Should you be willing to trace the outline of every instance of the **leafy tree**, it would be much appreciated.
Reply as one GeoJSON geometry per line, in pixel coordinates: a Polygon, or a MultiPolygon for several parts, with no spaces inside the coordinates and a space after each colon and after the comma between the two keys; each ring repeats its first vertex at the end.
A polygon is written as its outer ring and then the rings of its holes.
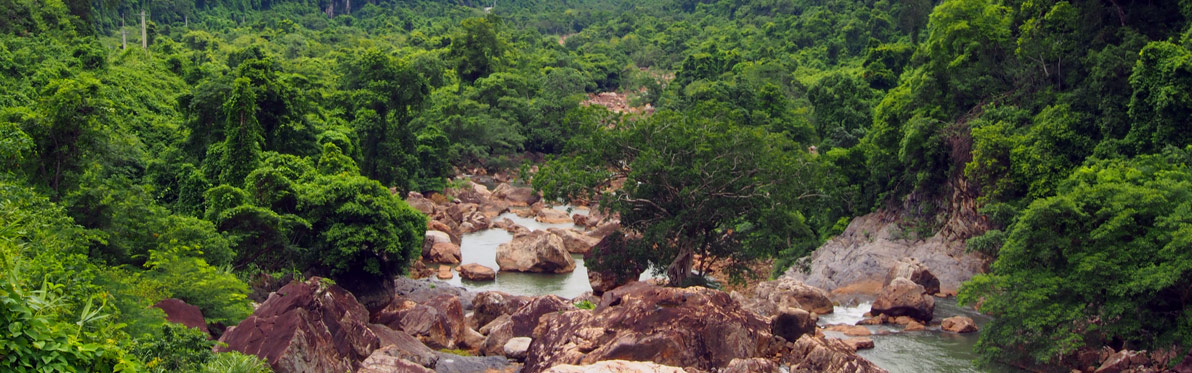
{"type": "Polygon", "coordinates": [[[183,246],[172,246],[159,250],[151,251],[149,260],[145,264],[150,277],[165,285],[167,290],[175,297],[200,308],[207,322],[228,325],[234,325],[252,313],[253,309],[247,297],[249,289],[247,284],[228,271],[227,266],[222,269],[213,267],[203,260],[195,249],[183,246]]]}
{"type": "Polygon", "coordinates": [[[243,185],[247,175],[257,167],[259,160],[263,138],[257,118],[256,96],[247,78],[240,78],[235,81],[232,93],[224,105],[225,116],[227,120],[227,125],[225,131],[227,135],[223,145],[223,153],[220,159],[219,179],[221,183],[232,185],[243,185]]]}
{"type": "Polygon", "coordinates": [[[496,71],[506,48],[506,41],[498,36],[498,28],[501,24],[499,18],[490,16],[485,18],[471,18],[463,20],[460,24],[460,29],[452,38],[447,58],[454,62],[456,71],[461,81],[471,83],[496,71]]]}

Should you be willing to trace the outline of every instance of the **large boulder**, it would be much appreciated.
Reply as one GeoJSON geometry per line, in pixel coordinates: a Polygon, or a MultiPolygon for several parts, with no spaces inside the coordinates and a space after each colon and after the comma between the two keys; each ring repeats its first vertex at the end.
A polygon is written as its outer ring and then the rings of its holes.
{"type": "Polygon", "coordinates": [[[537,202],[541,199],[540,195],[531,188],[527,187],[515,187],[506,183],[502,183],[493,190],[492,198],[503,200],[514,206],[530,206],[537,202]]]}
{"type": "Polygon", "coordinates": [[[543,371],[549,367],[562,364],[590,364],[604,360],[623,360],[650,361],[661,364],[710,371],[725,367],[734,359],[768,356],[776,346],[765,321],[743,309],[725,293],[707,288],[671,288],[655,286],[638,282],[606,292],[595,310],[579,310],[545,315],[535,330],[524,370],[531,373],[543,371]]]}
{"type": "Polygon", "coordinates": [[[532,340],[528,337],[515,337],[508,340],[503,347],[504,355],[511,359],[519,360],[524,360],[532,340]]]}
{"type": "Polygon", "coordinates": [[[375,351],[361,363],[357,373],[388,373],[392,372],[415,373],[432,373],[435,371],[415,363],[401,358],[394,352],[396,346],[386,346],[375,351]]]}
{"type": "Polygon", "coordinates": [[[421,304],[397,296],[391,304],[379,311],[372,314],[371,321],[406,333],[417,338],[422,342],[433,348],[456,348],[465,336],[464,331],[466,327],[462,305],[457,297],[445,294],[441,294],[427,300],[421,304]]]}
{"type": "Polygon", "coordinates": [[[436,373],[476,373],[481,372],[490,373],[513,373],[517,371],[515,366],[511,365],[511,362],[505,358],[493,356],[484,357],[476,356],[464,356],[442,352],[439,352],[440,358],[438,363],[435,368],[436,373]]]}
{"type": "Polygon", "coordinates": [[[467,203],[482,204],[488,201],[492,195],[492,193],[486,186],[473,182],[469,180],[459,188],[453,190],[453,194],[462,202],[467,203]]]}
{"type": "Polygon", "coordinates": [[[935,294],[940,292],[940,282],[937,277],[932,274],[927,266],[914,258],[903,258],[896,262],[887,275],[885,280],[883,286],[889,285],[891,281],[896,278],[905,278],[924,287],[926,294],[935,294]]]}
{"type": "Polygon", "coordinates": [[[497,273],[491,268],[475,263],[470,263],[459,266],[458,268],[461,278],[471,281],[494,281],[497,273]]]}
{"type": "MultiPolygon", "coordinates": [[[[1150,361],[1147,355],[1146,351],[1138,351],[1123,349],[1112,354],[1094,371],[1097,373],[1116,373],[1132,371],[1132,368],[1139,367],[1145,367],[1150,361]]],[[[1152,368],[1144,371],[1154,371],[1152,368]]]]}
{"type": "Polygon", "coordinates": [[[777,363],[771,360],[763,358],[751,358],[747,359],[733,359],[726,368],[719,373],[777,373],[781,371],[777,363]]]}
{"type": "Polygon", "coordinates": [[[848,344],[838,339],[827,339],[810,335],[804,335],[794,342],[788,355],[786,362],[790,364],[789,371],[794,372],[839,372],[870,373],[887,372],[869,361],[855,354],[855,349],[848,344]]]}
{"type": "Polygon", "coordinates": [[[376,356],[382,349],[384,354],[403,360],[415,363],[421,366],[429,368],[433,368],[437,362],[439,357],[434,351],[417,339],[403,332],[396,331],[384,325],[376,324],[370,324],[369,329],[373,331],[379,339],[381,348],[373,352],[372,356],[376,356]]]}
{"type": "Polygon", "coordinates": [[[503,315],[511,315],[524,305],[530,302],[531,298],[524,296],[517,296],[498,291],[488,291],[477,294],[473,301],[473,311],[469,325],[477,329],[481,328],[503,315]]]}
{"type": "Polygon", "coordinates": [[[930,322],[934,316],[934,297],[926,294],[924,287],[908,279],[899,277],[893,280],[883,289],[878,297],[872,304],[870,312],[874,315],[882,314],[893,317],[906,316],[921,321],[925,324],[930,322]]]}
{"type": "Polygon", "coordinates": [[[535,218],[536,221],[548,224],[562,224],[573,223],[572,219],[566,212],[550,208],[544,208],[537,211],[535,218]]]}
{"type": "Polygon", "coordinates": [[[589,365],[574,365],[566,364],[551,367],[544,372],[548,373],[686,373],[687,371],[681,368],[656,364],[651,362],[616,360],[608,360],[589,365]]]}
{"type": "Polygon", "coordinates": [[[535,272],[546,273],[563,273],[572,272],[575,267],[575,262],[571,255],[566,249],[562,239],[558,235],[545,231],[534,231],[528,234],[517,236],[510,242],[502,244],[498,247],[496,260],[501,271],[535,272]]]}
{"type": "Polygon", "coordinates": [[[554,295],[548,295],[539,297],[533,299],[525,305],[517,309],[511,316],[511,326],[514,337],[528,337],[532,336],[534,330],[541,322],[540,318],[544,315],[557,313],[563,311],[575,309],[575,306],[565,299],[554,295]]]}
{"type": "Polygon", "coordinates": [[[440,231],[448,234],[451,242],[457,245],[461,245],[462,238],[459,234],[457,225],[455,226],[449,224],[438,220],[428,220],[427,231],[440,231]]]}
{"type": "Polygon", "coordinates": [[[497,201],[489,201],[481,205],[479,211],[481,213],[490,221],[492,221],[502,214],[509,211],[509,204],[508,202],[496,200],[497,201]]]}
{"type": "Polygon", "coordinates": [[[328,286],[317,276],[305,282],[294,282],[273,293],[252,315],[224,333],[220,339],[221,345],[216,347],[217,353],[232,350],[264,358],[276,372],[351,371],[381,345],[378,336],[369,328],[367,311],[351,293],[335,285],[328,286]]]}
{"type": "Polygon", "coordinates": [[[941,328],[946,331],[958,333],[970,333],[978,331],[978,328],[973,319],[965,316],[955,316],[942,319],[941,328]]]}
{"type": "Polygon", "coordinates": [[[431,230],[427,230],[424,235],[424,238],[422,252],[423,259],[429,259],[434,245],[442,243],[445,244],[453,244],[451,236],[449,233],[443,231],[431,230]]]}
{"type": "Polygon", "coordinates": [[[461,257],[461,250],[459,245],[451,242],[439,242],[432,245],[428,254],[424,256],[429,260],[435,263],[456,264],[460,263],[461,257]]]}
{"type": "Polygon", "coordinates": [[[827,291],[805,284],[800,281],[787,277],[783,277],[778,279],[759,283],[753,290],[750,297],[744,301],[745,307],[763,316],[773,316],[782,308],[796,308],[822,315],[833,312],[834,306],[827,291]]]}
{"type": "Polygon", "coordinates": [[[510,339],[514,338],[512,325],[513,324],[509,315],[504,315],[488,324],[483,329],[487,329],[487,337],[481,350],[484,355],[491,356],[503,356],[504,352],[504,346],[510,339]]]}
{"type": "Polygon", "coordinates": [[[783,308],[771,321],[771,334],[782,337],[788,341],[794,341],[806,334],[815,334],[817,318],[816,316],[802,309],[794,308],[783,308]]]}
{"type": "Polygon", "coordinates": [[[429,199],[424,197],[420,194],[412,194],[404,201],[410,206],[427,215],[433,215],[435,211],[435,203],[429,199]]]}
{"type": "Polygon", "coordinates": [[[210,335],[207,325],[200,309],[196,306],[190,305],[179,299],[174,298],[170,298],[157,302],[152,307],[161,309],[166,315],[166,320],[170,322],[181,324],[190,328],[198,328],[206,334],[210,335]]]}
{"type": "Polygon", "coordinates": [[[586,254],[601,241],[601,239],[588,236],[574,229],[553,228],[549,228],[548,231],[559,236],[562,240],[567,251],[574,254],[586,254]]]}
{"type": "MultiPolygon", "coordinates": [[[[413,279],[403,276],[399,276],[392,281],[394,294],[404,300],[408,300],[418,303],[425,303],[431,299],[441,295],[449,295],[457,297],[464,310],[470,310],[472,307],[472,301],[477,294],[469,291],[463,287],[455,286],[445,282],[428,279],[413,279]]],[[[392,302],[393,297],[384,303],[380,308],[387,306],[392,302]]]]}

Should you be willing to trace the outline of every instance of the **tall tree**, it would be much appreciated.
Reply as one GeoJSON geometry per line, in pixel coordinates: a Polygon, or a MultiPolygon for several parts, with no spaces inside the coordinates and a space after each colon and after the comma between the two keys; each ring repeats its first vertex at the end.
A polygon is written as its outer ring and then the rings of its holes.
{"type": "Polygon", "coordinates": [[[219,179],[221,183],[238,186],[242,186],[247,175],[253,171],[258,165],[263,139],[256,116],[257,112],[256,96],[252,88],[250,80],[246,78],[240,78],[235,81],[230,95],[223,107],[227,121],[225,130],[226,136],[220,161],[219,179]]]}

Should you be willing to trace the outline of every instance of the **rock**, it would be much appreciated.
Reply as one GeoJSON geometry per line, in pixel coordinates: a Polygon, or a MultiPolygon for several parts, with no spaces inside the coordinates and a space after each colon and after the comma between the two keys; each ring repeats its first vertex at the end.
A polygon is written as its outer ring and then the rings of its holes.
{"type": "Polygon", "coordinates": [[[502,214],[509,211],[509,203],[502,201],[488,201],[480,206],[479,210],[490,222],[502,214]]]}
{"type": "Polygon", "coordinates": [[[463,335],[460,341],[461,342],[461,346],[473,351],[480,351],[484,346],[486,339],[486,337],[470,327],[465,327],[463,333],[463,335]]]}
{"type": "Polygon", "coordinates": [[[606,360],[588,365],[572,365],[568,364],[553,366],[543,372],[548,373],[686,373],[687,371],[681,368],[656,364],[651,362],[632,361],[620,360],[606,360]]]}
{"type": "Polygon", "coordinates": [[[543,208],[537,212],[535,220],[542,223],[551,224],[562,224],[573,223],[571,217],[565,212],[553,209],[554,208],[543,208]]]}
{"type": "Polygon", "coordinates": [[[429,220],[428,222],[427,231],[440,231],[449,234],[450,242],[457,245],[461,244],[463,238],[459,235],[458,228],[438,220],[429,220]]]}
{"type": "Polygon", "coordinates": [[[871,312],[876,315],[883,314],[890,316],[908,316],[925,323],[932,321],[934,310],[934,297],[925,293],[924,287],[905,278],[897,278],[884,288],[879,296],[872,304],[871,312]]]}
{"type": "Polygon", "coordinates": [[[915,331],[921,331],[926,330],[926,326],[916,321],[911,321],[904,327],[904,331],[908,332],[915,331]]]}
{"type": "MultiPolygon", "coordinates": [[[[502,325],[510,322],[511,318],[510,314],[505,314],[499,316],[495,319],[477,329],[482,335],[488,336],[492,334],[493,329],[502,325]]],[[[509,329],[510,339],[512,336],[511,325],[509,329]]]]}
{"type": "Polygon", "coordinates": [[[219,341],[224,343],[214,348],[217,352],[236,351],[264,358],[276,372],[351,371],[379,347],[379,337],[368,327],[368,312],[351,293],[335,285],[326,286],[319,277],[312,277],[305,282],[294,282],[282,288],[257,308],[252,315],[224,333],[219,341]]]}
{"type": "Polygon", "coordinates": [[[513,206],[530,206],[542,199],[533,189],[526,187],[515,187],[506,183],[502,183],[495,188],[492,193],[492,198],[504,200],[513,206]]]}
{"type": "Polygon", "coordinates": [[[467,203],[482,204],[488,201],[492,195],[492,192],[485,186],[468,180],[464,185],[459,188],[454,190],[453,194],[462,202],[467,203]]]}
{"type": "Polygon", "coordinates": [[[789,278],[780,278],[776,280],[760,282],[753,290],[750,298],[746,300],[745,307],[763,316],[774,316],[781,308],[796,308],[822,315],[832,313],[834,306],[827,291],[807,285],[797,280],[789,278]]]}
{"type": "Polygon", "coordinates": [[[762,358],[754,358],[742,359],[738,358],[732,360],[726,368],[719,373],[777,373],[781,371],[778,364],[770,360],[762,358]]]}
{"type": "Polygon", "coordinates": [[[459,266],[458,268],[461,278],[471,281],[494,281],[497,273],[491,268],[475,263],[470,263],[459,266]]]}
{"type": "Polygon", "coordinates": [[[573,271],[575,267],[575,262],[570,253],[566,250],[562,239],[557,235],[544,231],[535,231],[525,235],[517,236],[510,242],[502,244],[498,247],[496,260],[501,271],[535,272],[546,273],[565,273],[573,271]]]}
{"type": "Polygon", "coordinates": [[[1183,359],[1180,364],[1176,365],[1173,369],[1174,372],[1181,373],[1192,373],[1192,349],[1190,349],[1183,359]]]}
{"type": "MultiPolygon", "coordinates": [[[[392,281],[395,297],[401,297],[402,300],[407,300],[419,303],[425,303],[431,299],[443,295],[448,295],[457,297],[464,310],[470,310],[472,307],[472,302],[477,294],[469,291],[463,287],[455,286],[445,282],[431,279],[413,279],[399,276],[392,281]]],[[[391,298],[383,304],[381,308],[390,304],[394,298],[391,298]]]]}
{"type": "Polygon", "coordinates": [[[460,226],[461,233],[471,233],[491,228],[491,221],[483,212],[477,211],[469,213],[463,217],[460,226]]]}
{"type": "Polygon", "coordinates": [[[210,334],[207,325],[200,309],[196,306],[190,305],[179,299],[169,298],[160,301],[152,306],[154,308],[159,308],[165,313],[167,321],[184,325],[190,328],[195,328],[199,329],[209,336],[210,334]]]}
{"type": "Polygon", "coordinates": [[[978,328],[976,324],[971,318],[964,316],[954,316],[943,319],[941,325],[942,329],[950,332],[959,333],[969,333],[978,331],[978,328]]]}
{"type": "Polygon", "coordinates": [[[840,332],[847,336],[867,336],[872,335],[872,332],[867,328],[863,326],[849,325],[830,325],[823,330],[840,332]]]}
{"type": "Polygon", "coordinates": [[[602,239],[607,236],[616,231],[620,228],[620,222],[607,222],[597,226],[585,234],[592,238],[602,239]]]}
{"type": "Polygon", "coordinates": [[[516,368],[506,358],[490,356],[489,357],[469,356],[464,356],[440,352],[440,358],[438,363],[435,368],[436,373],[471,373],[484,372],[511,373],[516,372],[516,368]]]}
{"type": "Polygon", "coordinates": [[[405,299],[395,298],[392,303],[379,311],[372,314],[371,321],[406,333],[417,338],[428,346],[434,348],[455,348],[464,337],[463,332],[466,327],[462,306],[457,297],[445,294],[441,294],[430,299],[421,304],[405,299]]]}
{"type": "Polygon", "coordinates": [[[590,222],[588,215],[578,214],[572,214],[571,218],[575,225],[583,227],[589,227],[590,222]]]}
{"type": "Polygon", "coordinates": [[[547,295],[531,299],[526,305],[517,309],[511,316],[511,326],[514,337],[528,337],[532,336],[534,330],[540,323],[540,319],[543,315],[555,313],[562,311],[575,309],[575,306],[565,299],[554,295],[547,295]]]}
{"type": "Polygon", "coordinates": [[[783,308],[771,321],[771,334],[782,337],[788,341],[794,341],[805,334],[814,334],[817,320],[816,316],[804,310],[795,308],[783,308]]]}
{"type": "Polygon", "coordinates": [[[429,259],[433,246],[439,243],[452,243],[451,236],[447,232],[431,230],[427,230],[425,233],[423,245],[422,255],[424,259],[429,259]]]}
{"type": "MultiPolygon", "coordinates": [[[[531,298],[524,296],[516,296],[497,291],[488,291],[477,294],[473,301],[473,307],[474,311],[469,322],[470,325],[477,328],[483,327],[503,315],[510,315],[515,312],[524,305],[530,302],[531,298]]],[[[487,334],[483,330],[482,333],[487,334]]]]}
{"type": "Polygon", "coordinates": [[[870,349],[875,347],[874,341],[868,337],[855,337],[853,338],[844,339],[843,342],[849,345],[853,350],[870,349]]]}
{"type": "Polygon", "coordinates": [[[548,231],[559,236],[562,240],[567,251],[574,254],[586,254],[601,241],[601,239],[590,237],[574,229],[549,228],[548,231]]]}
{"type": "Polygon", "coordinates": [[[515,337],[508,340],[503,346],[503,350],[506,357],[520,361],[525,359],[527,351],[529,348],[531,342],[531,338],[527,337],[515,337]]]}
{"type": "Polygon", "coordinates": [[[1110,355],[1095,371],[1097,373],[1116,373],[1128,371],[1132,367],[1144,365],[1149,361],[1145,351],[1122,350],[1110,355]]]}
{"type": "Polygon", "coordinates": [[[474,212],[479,211],[479,205],[472,203],[458,203],[448,206],[446,210],[447,214],[453,221],[461,223],[465,222],[467,216],[474,212]]]}
{"type": "MultiPolygon", "coordinates": [[[[438,356],[435,352],[420,341],[406,333],[396,331],[384,325],[376,324],[369,324],[369,328],[379,337],[381,347],[386,350],[386,354],[429,368],[433,368],[438,360],[438,356]]],[[[376,356],[376,351],[372,354],[376,356]]]]}
{"type": "Polygon", "coordinates": [[[865,318],[857,322],[856,325],[880,325],[886,323],[886,319],[884,315],[880,315],[878,316],[865,318]]]}
{"type": "Polygon", "coordinates": [[[431,247],[429,255],[426,258],[435,263],[456,264],[460,263],[461,256],[460,247],[456,244],[449,242],[443,243],[436,243],[431,247]]]}
{"type": "Polygon", "coordinates": [[[724,292],[701,287],[681,288],[660,287],[638,282],[604,293],[599,306],[592,311],[578,310],[547,314],[534,331],[524,370],[529,373],[545,371],[548,367],[564,364],[590,364],[604,360],[623,360],[650,361],[661,364],[710,371],[725,367],[734,359],[766,356],[776,345],[766,322],[742,308],[724,292]]]}
{"type": "Polygon", "coordinates": [[[357,373],[387,373],[391,372],[416,373],[432,373],[434,371],[423,366],[403,359],[393,353],[397,346],[387,346],[374,351],[371,355],[362,362],[357,373]]]}
{"type": "Polygon", "coordinates": [[[418,210],[424,214],[429,215],[433,215],[435,208],[434,202],[429,199],[424,197],[420,194],[416,195],[411,194],[405,201],[408,205],[418,210]]]}
{"type": "Polygon", "coordinates": [[[451,267],[445,265],[441,265],[438,269],[436,278],[443,280],[448,280],[453,278],[453,275],[451,271],[451,267]]]}
{"type": "MultiPolygon", "coordinates": [[[[632,282],[636,281],[644,268],[627,266],[622,266],[616,270],[596,271],[589,267],[588,270],[588,277],[590,285],[595,295],[601,295],[605,292],[632,282]]],[[[594,263],[594,258],[589,257],[599,253],[618,252],[625,250],[626,241],[623,234],[619,232],[615,232],[606,236],[600,240],[595,249],[585,255],[585,260],[589,263],[594,263]]]]}
{"type": "Polygon", "coordinates": [[[914,258],[903,258],[896,262],[887,275],[885,280],[883,286],[889,285],[892,280],[896,278],[906,278],[917,284],[923,286],[927,294],[933,294],[940,293],[940,281],[930,272],[928,267],[914,258]]]}
{"type": "Polygon", "coordinates": [[[798,340],[794,342],[789,355],[789,360],[783,359],[790,364],[789,371],[794,372],[842,372],[865,373],[886,372],[871,362],[855,354],[854,349],[843,341],[836,339],[825,339],[809,335],[805,335],[798,340]]]}
{"type": "Polygon", "coordinates": [[[485,355],[492,356],[499,356],[504,354],[504,345],[512,338],[514,338],[511,317],[506,315],[495,320],[483,328],[489,329],[482,351],[485,355]]]}

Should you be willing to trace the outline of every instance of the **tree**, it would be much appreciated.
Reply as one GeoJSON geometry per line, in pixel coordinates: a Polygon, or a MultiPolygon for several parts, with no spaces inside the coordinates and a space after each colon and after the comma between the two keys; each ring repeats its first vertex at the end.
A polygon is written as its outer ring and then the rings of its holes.
{"type": "Polygon", "coordinates": [[[966,304],[980,303],[980,310],[996,317],[983,329],[977,348],[984,360],[1056,364],[1080,348],[1114,344],[1133,350],[1192,345],[1192,228],[1192,174],[1188,167],[1192,146],[1181,150],[1170,148],[1166,155],[1149,155],[1130,160],[1100,161],[1074,170],[1055,196],[1034,200],[1013,225],[990,274],[979,275],[962,287],[959,300],[966,304]]]}
{"type": "Polygon", "coordinates": [[[460,24],[461,30],[452,37],[451,44],[446,57],[454,62],[457,73],[462,81],[471,83],[496,71],[506,47],[506,42],[498,36],[497,29],[500,25],[499,19],[494,16],[483,18],[471,18],[463,20],[460,24]]]}
{"type": "Polygon", "coordinates": [[[733,280],[741,280],[745,264],[753,259],[773,256],[781,250],[817,240],[806,226],[800,210],[807,200],[818,196],[809,174],[814,164],[800,154],[789,140],[760,128],[740,126],[717,120],[687,117],[671,112],[660,112],[647,119],[624,122],[611,129],[593,128],[573,145],[571,154],[551,161],[535,177],[533,183],[549,199],[571,199],[589,196],[616,180],[625,180],[623,189],[602,194],[600,206],[620,214],[624,230],[641,238],[632,243],[635,247],[631,265],[647,264],[666,273],[671,285],[688,285],[696,254],[703,259],[697,273],[704,276],[715,261],[727,260],[733,280]]]}
{"type": "Polygon", "coordinates": [[[235,81],[231,95],[225,103],[223,107],[227,121],[225,132],[227,136],[223,145],[223,152],[220,161],[219,179],[221,183],[238,186],[243,185],[248,174],[255,170],[258,164],[263,140],[260,127],[256,118],[257,108],[255,94],[251,86],[251,81],[246,78],[240,78],[235,81]]]}

